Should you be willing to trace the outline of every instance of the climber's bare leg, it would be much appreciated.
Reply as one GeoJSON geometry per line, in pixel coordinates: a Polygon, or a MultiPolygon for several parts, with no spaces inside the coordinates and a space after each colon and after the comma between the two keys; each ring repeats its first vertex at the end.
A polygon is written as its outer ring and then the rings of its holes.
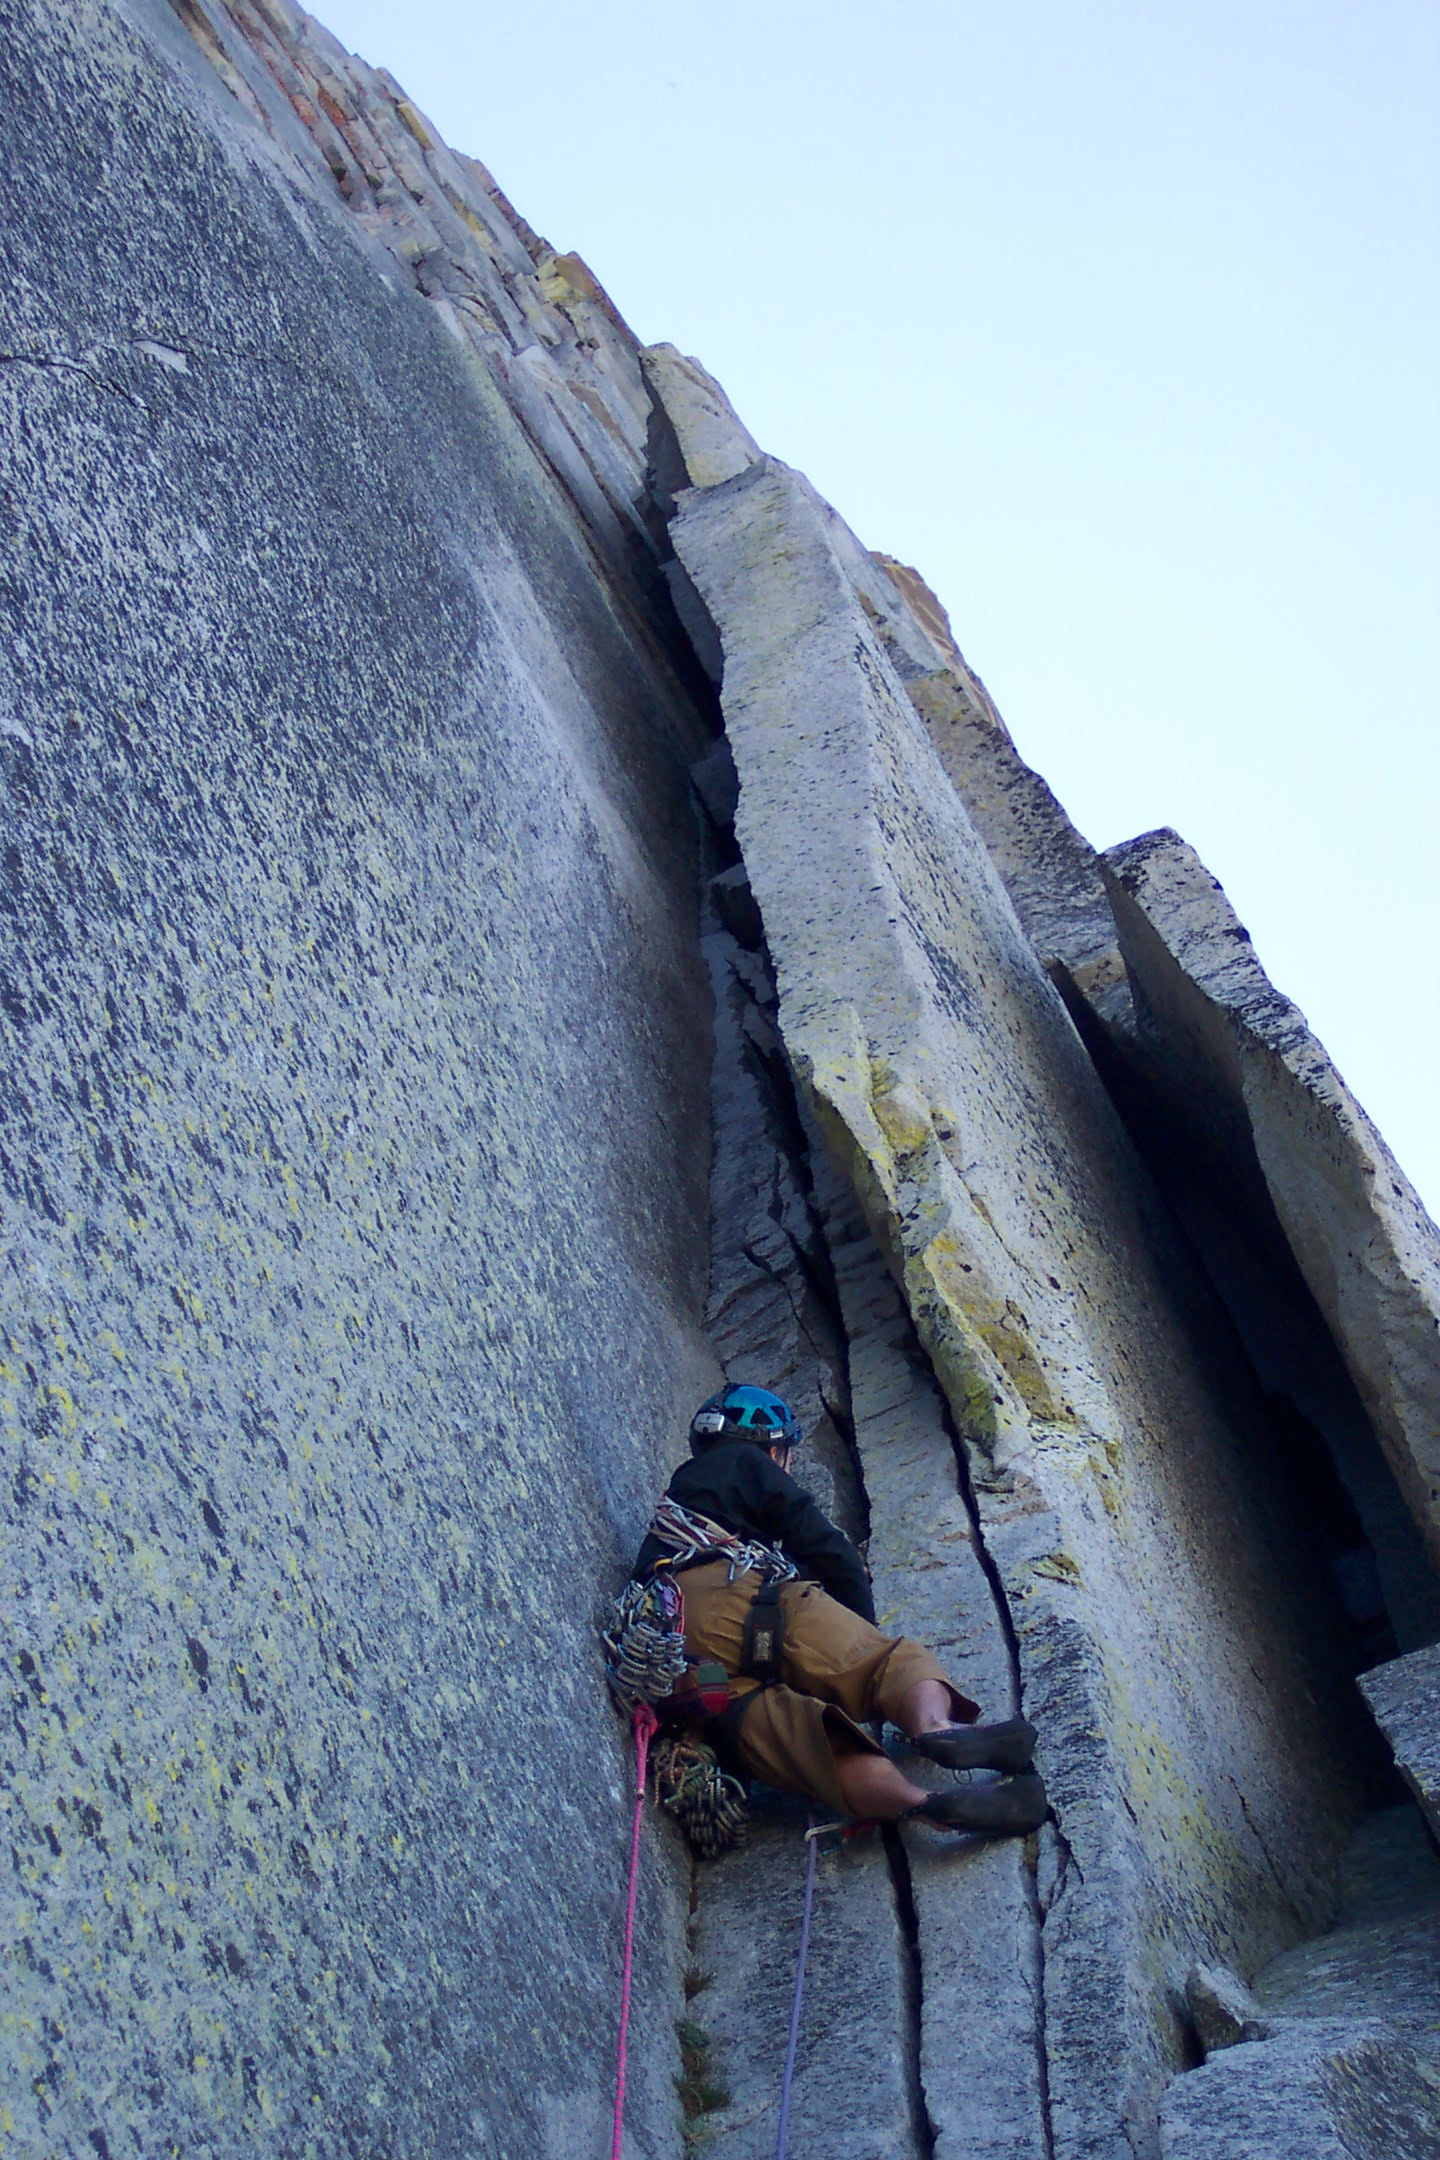
{"type": "Polygon", "coordinates": [[[923,1755],[954,1772],[986,1767],[1010,1776],[1030,1772],[1037,1738],[1035,1727],[1019,1713],[992,1723],[955,1721],[951,1695],[944,1683],[932,1679],[918,1682],[900,1699],[899,1723],[923,1755]]]}
{"type": "Polygon", "coordinates": [[[837,1756],[836,1770],[847,1810],[854,1818],[868,1820],[895,1820],[924,1802],[928,1796],[927,1791],[910,1783],[888,1757],[857,1750],[837,1756]]]}
{"type": "Polygon", "coordinates": [[[951,1726],[954,1722],[951,1692],[945,1684],[935,1679],[927,1679],[918,1682],[906,1692],[900,1703],[897,1722],[910,1738],[951,1726]]]}

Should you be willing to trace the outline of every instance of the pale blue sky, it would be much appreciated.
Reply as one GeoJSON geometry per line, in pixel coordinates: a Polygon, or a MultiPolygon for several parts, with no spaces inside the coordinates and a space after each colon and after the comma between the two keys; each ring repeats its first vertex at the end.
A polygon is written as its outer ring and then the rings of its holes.
{"type": "Polygon", "coordinates": [[[842,0],[730,0],[718,7],[535,0],[522,10],[434,0],[318,0],[322,19],[348,46],[393,72],[454,146],[482,157],[533,226],[586,259],[644,340],[671,339],[715,372],[762,444],[808,473],[868,544],[914,563],[938,591],[1021,747],[1099,846],[1164,823],[1182,830],[1225,884],[1275,981],[1301,1004],[1433,1209],[1440,1213],[1440,959],[1437,538],[1440,350],[1440,9],[1408,0],[1090,0],[902,0],[883,13],[842,0]]]}

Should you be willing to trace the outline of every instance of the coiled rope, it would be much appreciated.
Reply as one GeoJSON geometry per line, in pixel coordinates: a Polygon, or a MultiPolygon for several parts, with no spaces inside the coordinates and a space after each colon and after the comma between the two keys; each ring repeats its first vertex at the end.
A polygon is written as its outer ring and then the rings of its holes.
{"type": "Polygon", "coordinates": [[[716,1751],[691,1730],[663,1737],[656,1746],[654,1760],[657,1795],[665,1809],[676,1819],[693,1849],[703,1858],[713,1859],[742,1841],[749,1818],[744,1784],[720,1769],[716,1751]]]}

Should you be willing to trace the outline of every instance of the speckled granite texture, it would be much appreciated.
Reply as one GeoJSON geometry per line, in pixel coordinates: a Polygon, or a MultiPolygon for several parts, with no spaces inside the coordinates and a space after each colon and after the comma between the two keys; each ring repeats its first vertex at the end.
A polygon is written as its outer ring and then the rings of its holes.
{"type": "Polygon", "coordinates": [[[1380,1811],[1360,1827],[1347,1852],[1340,1915],[1333,1931],[1284,1955],[1256,1977],[1259,2038],[1216,2045],[1201,2069],[1175,2080],[1164,2098],[1161,2120],[1161,2160],[1428,2160],[1440,2160],[1440,2002],[1435,1985],[1440,1944],[1440,1855],[1413,1805],[1380,1811]]]}
{"type": "MultiPolygon", "coordinates": [[[[642,1524],[662,1461],[716,1369],[703,1340],[710,1003],[696,944],[698,860],[686,769],[705,738],[634,590],[607,581],[598,547],[476,355],[305,173],[242,145],[253,128],[172,16],[85,6],[3,10],[8,237],[3,345],[3,1103],[6,1744],[5,2036],[0,2152],[27,2155],[574,2155],[607,2118],[626,1827],[618,1730],[602,1695],[592,1622],[642,1524]]],[[[680,1940],[672,1846],[657,1838],[647,1879],[631,2124],[636,2155],[678,2152],[672,2076],[680,1940]]]]}
{"type": "MultiPolygon", "coordinates": [[[[1045,1914],[1043,1973],[1028,1925],[1001,1926],[1016,2007],[994,2049],[1008,2093],[1034,2079],[1035,2017],[1018,2006],[1043,1987],[1048,2109],[983,2129],[942,2074],[932,2113],[956,2152],[1004,2134],[1006,2152],[1111,2160],[1153,2149],[1155,2103],[1186,2045],[1175,2001],[1194,1956],[1221,1943],[1251,1965],[1328,1921],[1344,1834],[1378,1789],[1378,1750],[1361,1735],[1340,1633],[1263,1453],[1264,1407],[1225,1323],[1157,1202],[854,587],[828,511],[800,475],[767,458],[680,498],[675,543],[722,639],[726,723],[740,779],[736,825],[776,971],[779,1029],[818,1125],[851,1176],[948,1399],[974,1498],[974,1522],[1007,1607],[1017,1668],[1071,1868],[1045,1914]]],[[[929,1522],[906,1488],[907,1417],[900,1389],[879,1387],[875,1415],[862,1417],[852,1327],[854,1414],[872,1507],[872,1562],[895,1592],[897,1626],[935,1639],[968,1608],[973,1567],[953,1452],[934,1447],[929,1522]]],[[[967,1900],[920,1895],[920,1962],[955,2002],[951,1958],[967,1900]]],[[[932,2061],[953,2060],[957,2043],[935,2035],[932,2061]]]]}
{"type": "MultiPolygon", "coordinates": [[[[1385,1909],[1326,1935],[1353,1818],[1398,1791],[1352,1674],[1440,1632],[1440,1589],[1403,1472],[1434,1440],[1382,1447],[1367,1346],[1387,1349],[1413,1437],[1440,1367],[1410,1304],[1322,1295],[1358,1215],[1312,1207],[1334,1149],[1287,1082],[1272,1160],[1213,1065],[1199,1137],[1182,1114],[1199,962],[1167,1004],[1129,874],[1102,863],[1019,755],[918,572],[867,551],[801,478],[766,457],[698,361],[637,342],[579,257],[557,253],[378,70],[285,0],[0,0],[5,276],[0,285],[0,1321],[8,1885],[0,1910],[0,2160],[606,2160],[630,1772],[594,1634],[697,1402],[725,1373],[783,1385],[809,1428],[804,1476],[868,1548],[883,1621],[931,1640],[989,1711],[1031,1714],[1055,1811],[1036,1838],[997,1844],[908,1827],[824,1862],[791,2130],[795,2160],[1126,2160],[1355,2149],[1432,2134],[1434,2031],[1408,2009],[1435,1927],[1410,1925],[1395,1838],[1352,1842],[1385,1909]],[[1304,2031],[1200,2056],[1188,1977],[1218,1960],[1304,2031]]],[[[701,2134],[718,2160],[757,2160],[772,2144],[803,1863],[800,1807],[768,1798],[749,1853],[694,1868],[658,1812],[645,1835],[624,2160],[682,2160],[677,2015],[705,2028],[701,2134]]],[[[1405,1690],[1404,1761],[1433,1755],[1427,1694],[1405,1690]]],[[[1247,975],[1240,1050],[1274,1011],[1247,975]]]]}

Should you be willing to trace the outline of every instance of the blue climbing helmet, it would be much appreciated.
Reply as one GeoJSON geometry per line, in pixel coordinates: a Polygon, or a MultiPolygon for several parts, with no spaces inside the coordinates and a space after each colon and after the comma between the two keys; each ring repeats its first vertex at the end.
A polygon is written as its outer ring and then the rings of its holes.
{"type": "Polygon", "coordinates": [[[709,1398],[693,1417],[689,1434],[695,1451],[723,1440],[747,1440],[763,1447],[797,1447],[803,1438],[799,1421],[787,1403],[772,1391],[754,1385],[736,1384],[709,1398]]]}

